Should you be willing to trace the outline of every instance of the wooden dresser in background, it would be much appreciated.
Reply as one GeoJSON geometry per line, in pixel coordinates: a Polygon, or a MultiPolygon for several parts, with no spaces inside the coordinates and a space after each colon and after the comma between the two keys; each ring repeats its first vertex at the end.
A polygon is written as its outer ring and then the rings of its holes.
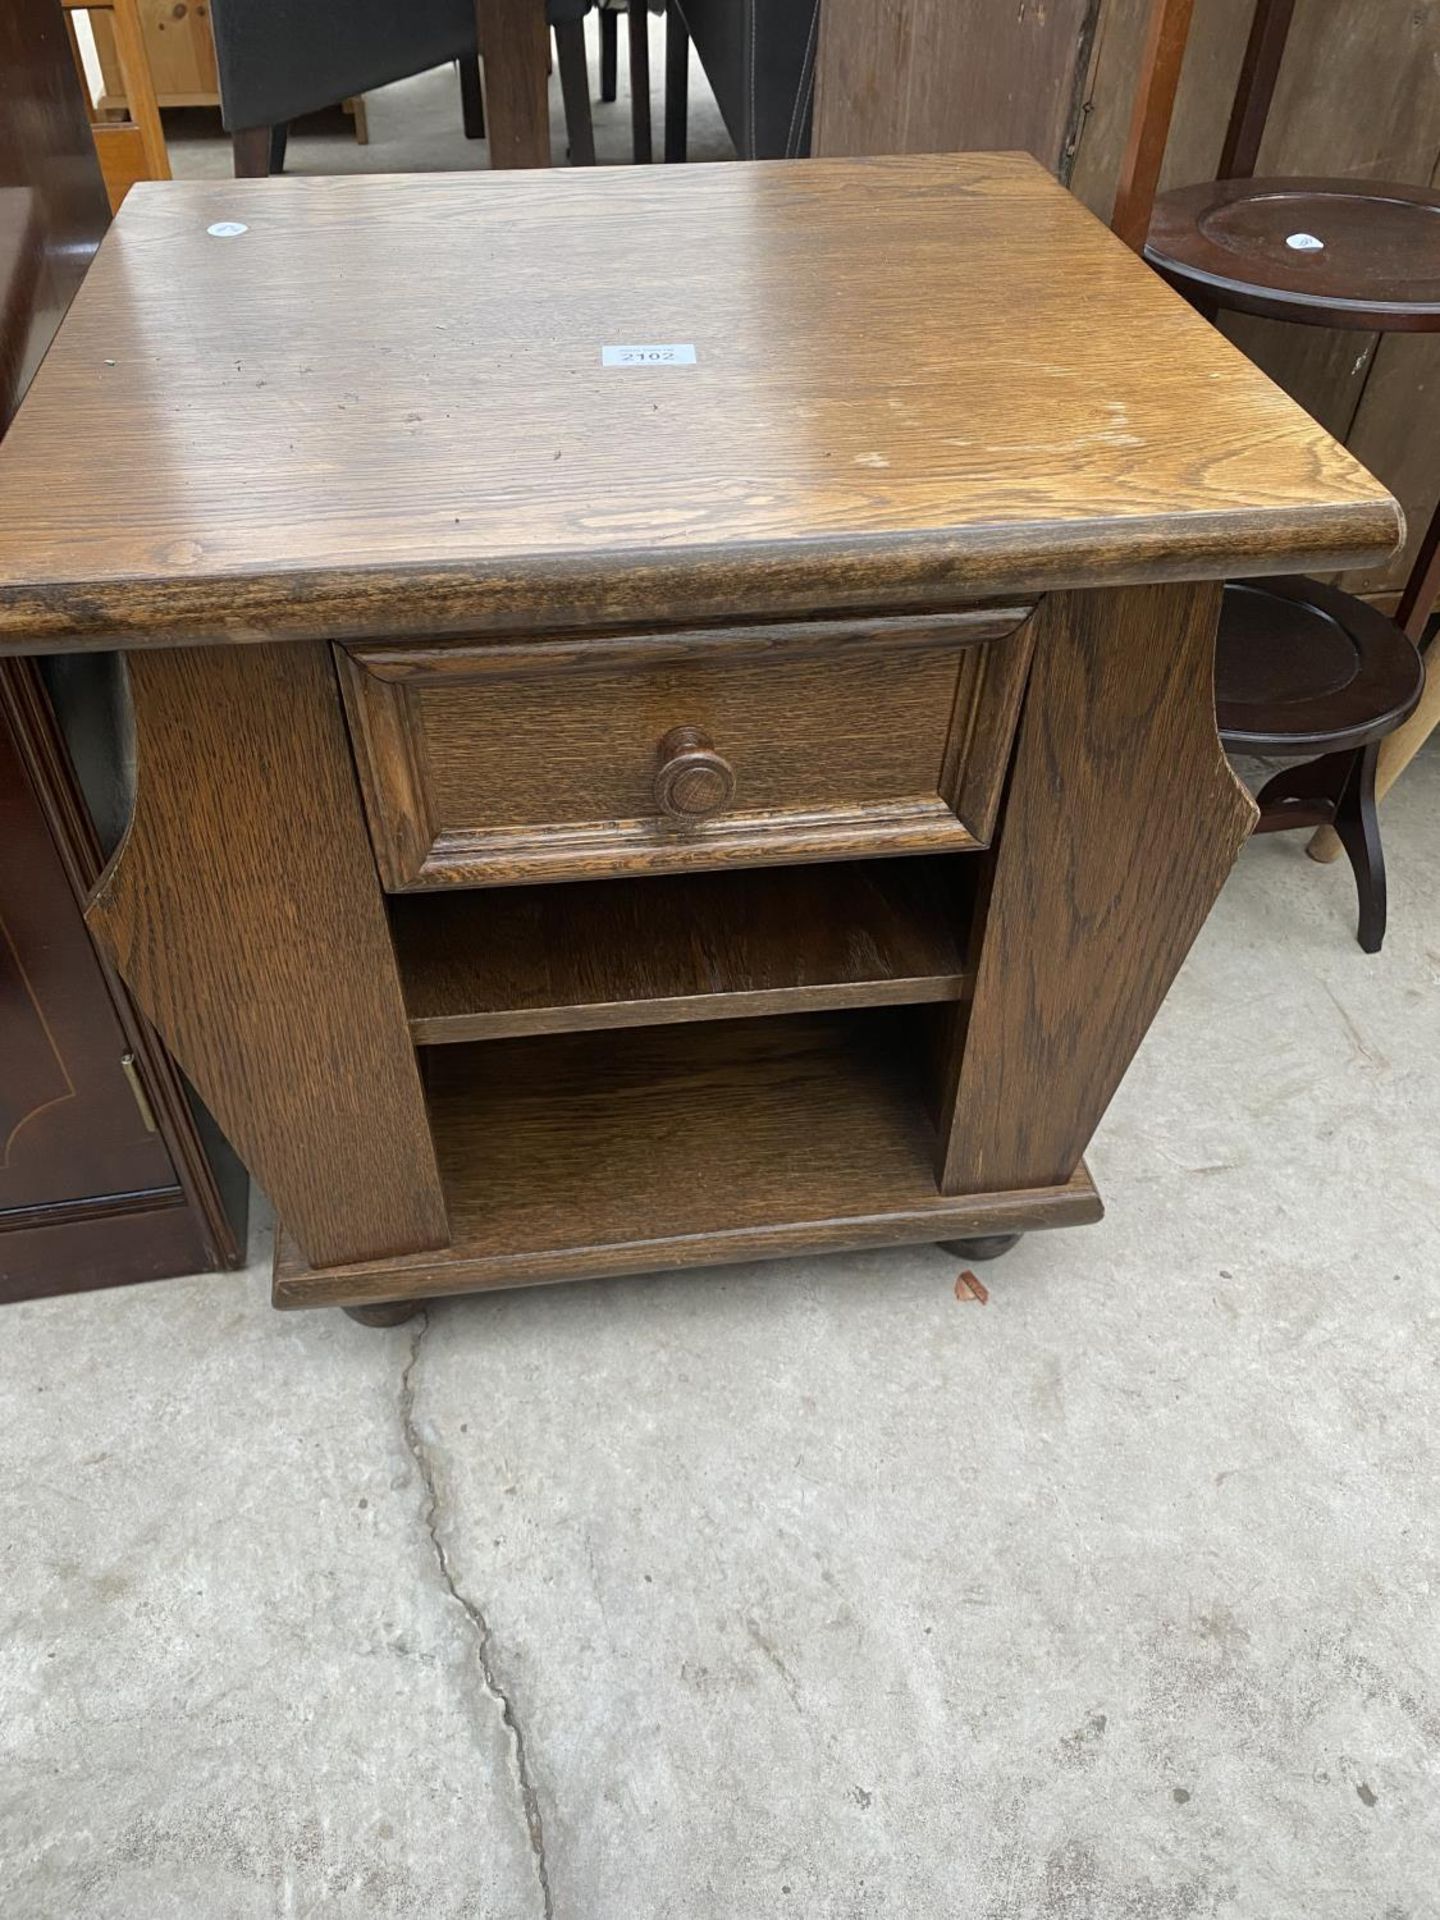
{"type": "MultiPolygon", "coordinates": [[[[96,806],[88,808],[41,669],[31,660],[0,661],[0,1301],[237,1264],[240,1243],[205,1149],[174,1065],[86,934],[82,907],[102,867],[103,851],[96,820],[112,810],[106,792],[118,775],[113,741],[84,738],[113,677],[99,658],[59,691],[77,730],[77,757],[96,806]]],[[[58,0],[7,0],[0,12],[0,436],[6,428],[76,291],[108,222],[106,202],[58,0]]],[[[243,1186],[228,1180],[236,1222],[243,1220],[243,1186]]]]}

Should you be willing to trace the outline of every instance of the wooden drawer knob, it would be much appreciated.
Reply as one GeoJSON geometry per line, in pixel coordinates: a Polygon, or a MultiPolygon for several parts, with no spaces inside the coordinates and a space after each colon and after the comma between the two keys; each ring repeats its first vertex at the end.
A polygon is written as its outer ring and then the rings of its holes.
{"type": "Polygon", "coordinates": [[[659,764],[652,789],[659,812],[680,822],[702,820],[723,811],[732,801],[736,784],[734,770],[703,731],[691,726],[676,726],[665,735],[659,745],[659,764]]]}

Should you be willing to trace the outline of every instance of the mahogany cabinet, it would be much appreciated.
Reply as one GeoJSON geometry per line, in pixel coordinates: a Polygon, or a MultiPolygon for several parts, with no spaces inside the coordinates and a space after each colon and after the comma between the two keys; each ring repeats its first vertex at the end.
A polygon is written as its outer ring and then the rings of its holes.
{"type": "Polygon", "coordinates": [[[160,1043],[94,946],[84,923],[83,902],[102,865],[94,830],[42,679],[30,661],[0,662],[0,1301],[169,1277],[238,1264],[245,1202],[242,1182],[229,1181],[228,1211],[212,1160],[229,1161],[223,1144],[207,1154],[182,1084],[160,1043]]]}
{"type": "Polygon", "coordinates": [[[1214,730],[1213,641],[1224,576],[1365,564],[1395,546],[1399,511],[1381,487],[1028,158],[972,155],[658,170],[152,185],[131,194],[0,456],[0,652],[125,650],[138,772],[129,832],[90,899],[89,926],[279,1210],[275,1303],[398,1318],[427,1296],[841,1247],[997,1237],[1099,1217],[1084,1149],[1255,819],[1214,730]],[[95,456],[146,446],[118,500],[95,456]]]}

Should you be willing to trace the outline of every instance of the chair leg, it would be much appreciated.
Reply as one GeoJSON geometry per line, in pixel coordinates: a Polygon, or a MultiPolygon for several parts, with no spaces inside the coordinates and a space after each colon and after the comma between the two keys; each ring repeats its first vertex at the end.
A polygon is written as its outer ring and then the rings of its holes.
{"type": "Polygon", "coordinates": [[[267,125],[238,130],[232,133],[233,170],[235,178],[255,178],[268,176],[271,170],[272,140],[274,130],[267,125]]]}
{"type": "Polygon", "coordinates": [[[603,7],[600,13],[601,66],[600,97],[603,102],[614,102],[618,94],[618,14],[613,8],[603,7]]]}
{"type": "Polygon", "coordinates": [[[482,81],[478,56],[460,58],[457,62],[460,82],[463,132],[466,139],[479,140],[485,139],[485,124],[482,81]]]}
{"type": "Polygon", "coordinates": [[[354,141],[357,146],[365,146],[369,144],[368,120],[368,107],[364,93],[348,98],[341,103],[343,112],[351,119],[354,141]]]}
{"type": "Polygon", "coordinates": [[[653,158],[653,147],[649,47],[649,10],[645,0],[636,0],[627,13],[629,48],[633,157],[637,164],[649,164],[653,158]]]}
{"type": "Polygon", "coordinates": [[[1354,872],[1359,905],[1358,942],[1366,953],[1380,952],[1386,929],[1387,907],[1386,874],[1376,806],[1375,784],[1379,742],[1355,751],[1351,773],[1340,798],[1334,825],[1354,872]]]}
{"type": "Polygon", "coordinates": [[[666,162],[684,162],[687,150],[688,74],[690,36],[684,18],[674,0],[669,0],[666,16],[665,119],[664,156],[666,162]]]}
{"type": "Polygon", "coordinates": [[[596,159],[589,93],[588,68],[583,21],[570,21],[556,24],[554,29],[570,152],[571,163],[577,165],[594,165],[596,159]]]}
{"type": "Polygon", "coordinates": [[[269,170],[272,175],[278,175],[284,172],[288,143],[289,121],[276,123],[271,130],[269,165],[269,170]]]}

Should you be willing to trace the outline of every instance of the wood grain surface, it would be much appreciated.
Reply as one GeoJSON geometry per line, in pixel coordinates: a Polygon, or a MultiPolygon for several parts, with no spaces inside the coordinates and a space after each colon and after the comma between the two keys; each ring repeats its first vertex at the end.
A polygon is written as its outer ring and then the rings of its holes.
{"type": "Polygon", "coordinates": [[[548,95],[549,35],[544,0],[475,0],[477,35],[485,56],[481,64],[490,163],[494,168],[546,168],[551,161],[548,95]]]}
{"type": "Polygon", "coordinates": [[[1395,506],[1378,485],[1023,155],[975,155],[523,174],[173,183],[136,188],[120,213],[0,456],[0,645],[38,649],[111,642],[541,629],[796,611],[926,607],[1063,585],[1322,567],[1384,555],[1399,534],[1395,506]],[[695,345],[696,365],[602,367],[602,346],[656,341],[695,345]],[[249,227],[234,240],[206,233],[224,219],[249,227]]]}
{"type": "MultiPolygon", "coordinates": [[[[1411,0],[1327,0],[1297,7],[1258,158],[1258,170],[1271,175],[1326,174],[1440,187],[1440,7],[1411,0]]],[[[1415,539],[1429,518],[1440,486],[1440,467],[1429,451],[1440,436],[1440,340],[1432,336],[1325,333],[1244,314],[1221,316],[1222,331],[1356,454],[1400,499],[1415,539]]],[[[1196,10],[1161,187],[1180,187],[1217,178],[1221,148],[1256,0],[1208,0],[1196,10]]],[[[1104,0],[1072,187],[1103,218],[1110,209],[1149,0],[1104,0]]],[[[1407,564],[1385,558],[1342,582],[1356,592],[1382,592],[1403,582],[1407,564]]]]}
{"type": "Polygon", "coordinates": [[[278,1248],[274,1298],[277,1306],[340,1305],[735,1261],[831,1248],[903,1243],[1094,1221],[1102,1210],[1085,1171],[1031,1194],[944,1196],[935,1189],[935,1134],[919,1090],[919,1026],[904,1010],[487,1042],[433,1051],[429,1093],[455,1241],[441,1253],[319,1271],[308,1270],[287,1242],[278,1248]]]}
{"type": "Polygon", "coordinates": [[[1192,19],[1193,0],[1153,0],[1131,112],[1131,121],[1110,223],[1114,233],[1136,252],[1143,251],[1172,122],[1175,102],[1192,19]]]}
{"type": "Polygon", "coordinates": [[[987,834],[997,808],[1029,646],[1028,634],[977,643],[971,635],[1013,626],[1018,610],[884,623],[804,622],[789,640],[784,628],[623,637],[575,647],[538,643],[476,647],[340,649],[339,665],[377,857],[388,888],[478,885],[843,857],[852,853],[971,847],[987,834]],[[702,737],[715,778],[707,812],[686,821],[670,802],[663,763],[680,735],[702,737]]]}
{"type": "Polygon", "coordinates": [[[970,859],[902,859],[712,874],[397,898],[390,907],[412,1037],[428,1045],[515,1035],[766,1015],[845,1007],[959,1000],[967,984],[963,951],[968,933],[976,863],[970,859]]]}
{"type": "Polygon", "coordinates": [[[435,1246],[447,1235],[445,1213],[377,875],[366,837],[328,650],[318,645],[210,652],[170,651],[131,658],[138,791],[129,831],[98,885],[86,918],[93,933],[311,1259],[330,1262],[435,1246]]]}
{"type": "Polygon", "coordinates": [[[1251,829],[1257,808],[1228,767],[1214,727],[1214,664],[1220,588],[1154,586],[1052,597],[1036,614],[1036,647],[1002,827],[980,916],[974,991],[955,1055],[941,1179],[946,1191],[1015,1189],[1062,1182],[1076,1166],[1251,829]]]}
{"type": "Polygon", "coordinates": [[[826,156],[1021,148],[1058,174],[1078,134],[1087,61],[1102,0],[1052,0],[1046,5],[962,6],[948,0],[824,0],[817,57],[813,152],[826,156]]]}

